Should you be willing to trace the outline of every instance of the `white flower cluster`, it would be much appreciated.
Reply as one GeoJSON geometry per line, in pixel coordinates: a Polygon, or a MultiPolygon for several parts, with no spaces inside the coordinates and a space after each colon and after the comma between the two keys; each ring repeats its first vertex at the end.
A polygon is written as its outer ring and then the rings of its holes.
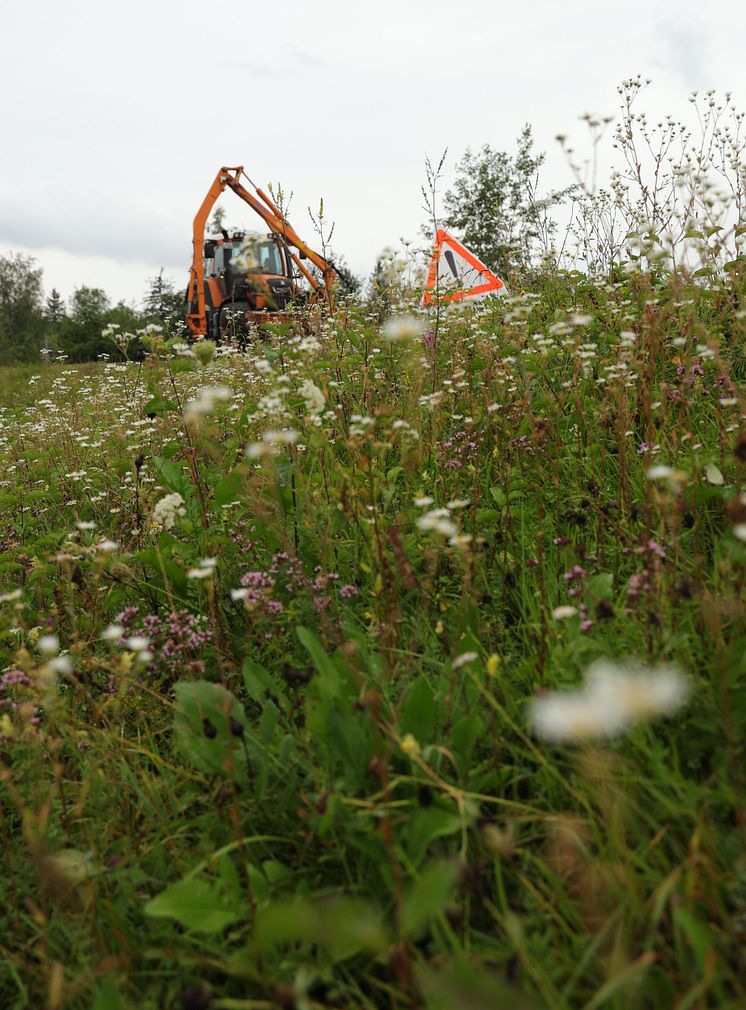
{"type": "Polygon", "coordinates": [[[689,681],[677,668],[668,666],[655,669],[616,663],[606,658],[592,664],[586,673],[585,682],[578,690],[565,692],[547,692],[533,699],[528,709],[528,722],[535,735],[551,743],[585,742],[616,737],[623,734],[648,718],[671,714],[685,704],[689,691],[689,681]]]}
{"type": "Polygon", "coordinates": [[[217,558],[213,557],[209,557],[200,560],[196,568],[190,568],[187,572],[187,577],[191,579],[205,579],[213,576],[217,565],[217,558]]]}
{"type": "Polygon", "coordinates": [[[321,415],[326,405],[325,396],[319,387],[310,379],[305,379],[299,387],[299,391],[305,403],[309,415],[313,423],[318,427],[321,423],[321,415]]]}
{"type": "Polygon", "coordinates": [[[384,338],[392,342],[402,342],[417,338],[422,335],[425,329],[425,325],[424,321],[413,316],[400,316],[389,319],[383,327],[381,333],[384,338]]]}
{"type": "Polygon", "coordinates": [[[367,429],[372,428],[375,424],[375,419],[371,417],[362,415],[355,414],[350,416],[349,437],[363,436],[367,433],[367,429]]]}
{"type": "Polygon", "coordinates": [[[392,425],[392,431],[399,433],[402,437],[411,439],[414,441],[418,441],[420,437],[419,432],[406,421],[402,419],[396,419],[392,425]]]}
{"type": "Polygon", "coordinates": [[[173,527],[178,517],[182,517],[186,515],[186,510],[184,506],[184,500],[179,493],[174,492],[159,500],[154,507],[151,518],[151,522],[154,527],[166,530],[173,527]]]}
{"type": "Polygon", "coordinates": [[[430,511],[417,518],[416,523],[417,527],[425,531],[433,531],[443,536],[452,537],[457,535],[459,531],[457,526],[450,517],[449,509],[445,508],[439,508],[430,511]]]}
{"type": "Polygon", "coordinates": [[[298,431],[291,429],[278,429],[276,430],[268,430],[263,433],[261,442],[252,443],[247,447],[246,452],[247,457],[251,459],[258,459],[268,455],[274,454],[278,449],[284,445],[288,446],[294,444],[298,438],[298,431]]]}
{"type": "Polygon", "coordinates": [[[220,385],[202,387],[199,391],[197,398],[189,401],[185,407],[185,416],[189,419],[194,419],[212,413],[218,402],[224,402],[232,399],[233,393],[229,386],[220,385]]]}

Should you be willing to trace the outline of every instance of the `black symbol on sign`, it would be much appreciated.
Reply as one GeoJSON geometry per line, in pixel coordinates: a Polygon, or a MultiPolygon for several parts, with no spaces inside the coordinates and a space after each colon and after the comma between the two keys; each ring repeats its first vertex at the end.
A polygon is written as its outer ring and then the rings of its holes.
{"type": "Polygon", "coordinates": [[[456,268],[454,254],[449,250],[445,250],[445,258],[452,272],[455,279],[459,281],[459,276],[456,268]]]}

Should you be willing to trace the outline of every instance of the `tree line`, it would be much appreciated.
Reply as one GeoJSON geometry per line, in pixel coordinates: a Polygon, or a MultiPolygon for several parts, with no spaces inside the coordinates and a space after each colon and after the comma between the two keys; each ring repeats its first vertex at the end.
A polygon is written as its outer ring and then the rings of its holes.
{"type": "Polygon", "coordinates": [[[171,320],[180,321],[183,317],[183,294],[175,290],[172,283],[160,273],[149,280],[141,305],[137,306],[121,301],[114,303],[103,289],[84,285],[77,287],[66,301],[54,287],[45,297],[43,285],[43,272],[33,257],[13,252],[0,258],[0,365],[39,361],[41,350],[48,348],[67,356],[70,361],[94,360],[101,354],[112,353],[113,348],[110,340],[101,334],[110,323],[118,324],[124,331],[133,331],[153,322],[164,324],[171,320]]]}

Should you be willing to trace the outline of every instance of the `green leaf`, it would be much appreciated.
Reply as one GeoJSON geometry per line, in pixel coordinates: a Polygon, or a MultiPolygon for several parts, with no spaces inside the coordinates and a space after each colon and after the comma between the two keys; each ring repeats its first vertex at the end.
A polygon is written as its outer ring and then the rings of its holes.
{"type": "Polygon", "coordinates": [[[240,495],[248,469],[247,465],[242,464],[232,470],[218,481],[215,486],[213,492],[215,507],[220,510],[224,505],[227,505],[236,500],[240,495]]]}
{"type": "Polygon", "coordinates": [[[710,934],[706,927],[702,924],[683,906],[677,906],[674,910],[674,921],[676,925],[685,935],[694,953],[699,971],[704,973],[708,952],[712,945],[710,934]]]}
{"type": "Polygon", "coordinates": [[[447,862],[437,862],[429,865],[419,877],[413,886],[405,896],[401,906],[400,923],[402,935],[408,937],[418,935],[430,921],[441,913],[450,897],[458,877],[458,869],[455,863],[447,862]]]}
{"type": "Polygon", "coordinates": [[[462,818],[439,807],[434,806],[429,808],[417,810],[410,818],[407,827],[407,852],[414,865],[419,865],[423,858],[430,843],[439,837],[448,836],[460,831],[462,827],[462,818]]]}
{"type": "Polygon", "coordinates": [[[420,676],[411,685],[405,693],[400,720],[400,731],[402,735],[411,733],[419,743],[423,744],[428,742],[432,739],[436,714],[436,708],[432,689],[424,676],[420,676]]]}
{"type": "Polygon", "coordinates": [[[230,718],[237,720],[248,732],[249,724],[243,708],[230,691],[217,684],[202,680],[177,683],[175,687],[176,707],[174,718],[174,734],[176,747],[187,761],[198,770],[208,774],[220,774],[232,779],[245,775],[246,765],[245,751],[240,739],[232,735],[230,728],[230,718]],[[214,733],[208,737],[205,732],[206,720],[214,733]]]}
{"type": "Polygon", "coordinates": [[[374,749],[369,722],[363,714],[335,705],[329,713],[326,724],[327,742],[344,767],[346,773],[352,776],[356,784],[361,785],[365,779],[374,749]]]}
{"type": "MultiPolygon", "coordinates": [[[[137,553],[134,557],[149,568],[152,572],[157,583],[165,585],[166,580],[179,597],[183,598],[187,596],[188,583],[185,571],[170,558],[171,550],[170,545],[164,544],[160,538],[158,549],[148,548],[137,553]]],[[[162,539],[164,534],[160,534],[162,539]]]]}
{"type": "Polygon", "coordinates": [[[449,736],[449,747],[459,760],[459,764],[463,772],[468,772],[473,750],[482,730],[482,721],[476,713],[471,713],[456,721],[449,736]]]}
{"type": "Polygon", "coordinates": [[[146,904],[145,911],[148,916],[174,919],[184,927],[206,933],[218,932],[248,916],[248,908],[242,908],[237,902],[233,903],[227,896],[221,884],[197,879],[181,880],[165,890],[146,904]]]}
{"type": "Polygon", "coordinates": [[[113,977],[108,975],[97,985],[93,991],[93,996],[91,1006],[91,1010],[125,1010],[122,1000],[113,977]]]}
{"type": "Polygon", "coordinates": [[[198,366],[196,362],[188,358],[180,357],[171,360],[170,365],[171,373],[176,374],[187,372],[192,372],[196,371],[198,366]]]}
{"type": "Polygon", "coordinates": [[[339,672],[332,658],[327,654],[314,634],[304,627],[298,626],[295,631],[301,643],[308,652],[315,668],[319,675],[318,684],[320,695],[324,698],[338,697],[340,690],[340,677],[339,672]]]}
{"type": "Polygon", "coordinates": [[[287,701],[284,685],[270,675],[262,665],[248,657],[244,660],[242,670],[244,685],[248,695],[261,705],[264,706],[267,700],[268,691],[277,698],[282,709],[286,709],[287,701]]]}
{"type": "Polygon", "coordinates": [[[256,911],[255,940],[261,950],[284,944],[301,942],[329,948],[335,961],[344,960],[362,951],[382,952],[388,946],[388,938],[378,913],[371,906],[349,898],[332,897],[324,900],[295,900],[272,904],[256,911]]]}
{"type": "Polygon", "coordinates": [[[613,586],[613,574],[609,572],[601,572],[589,578],[586,584],[586,597],[587,601],[591,606],[597,603],[601,600],[611,599],[613,586]]]}
{"type": "Polygon", "coordinates": [[[154,456],[153,461],[154,467],[163,485],[173,492],[178,492],[186,502],[193,496],[193,484],[186,474],[173,462],[161,456],[154,456]]]}
{"type": "Polygon", "coordinates": [[[178,409],[178,405],[174,402],[163,397],[156,395],[142,407],[143,412],[146,416],[151,415],[162,416],[168,411],[173,411],[178,409]]]}
{"type": "Polygon", "coordinates": [[[503,981],[496,973],[480,967],[464,956],[436,967],[420,961],[414,965],[414,972],[418,987],[425,997],[427,1010],[539,1010],[539,1004],[503,981]]]}

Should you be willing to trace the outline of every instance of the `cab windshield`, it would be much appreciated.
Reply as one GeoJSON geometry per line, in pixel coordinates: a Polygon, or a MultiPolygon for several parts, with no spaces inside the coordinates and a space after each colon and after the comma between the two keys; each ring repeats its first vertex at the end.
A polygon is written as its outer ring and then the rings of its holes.
{"type": "Polygon", "coordinates": [[[281,253],[279,248],[276,242],[270,240],[256,243],[254,249],[259,271],[263,273],[283,275],[284,271],[281,253]]]}
{"type": "Polygon", "coordinates": [[[207,275],[221,275],[231,262],[237,271],[255,272],[285,276],[284,262],[278,243],[271,239],[267,240],[249,240],[243,243],[217,245],[214,250],[213,257],[205,259],[205,271],[207,275]]]}

